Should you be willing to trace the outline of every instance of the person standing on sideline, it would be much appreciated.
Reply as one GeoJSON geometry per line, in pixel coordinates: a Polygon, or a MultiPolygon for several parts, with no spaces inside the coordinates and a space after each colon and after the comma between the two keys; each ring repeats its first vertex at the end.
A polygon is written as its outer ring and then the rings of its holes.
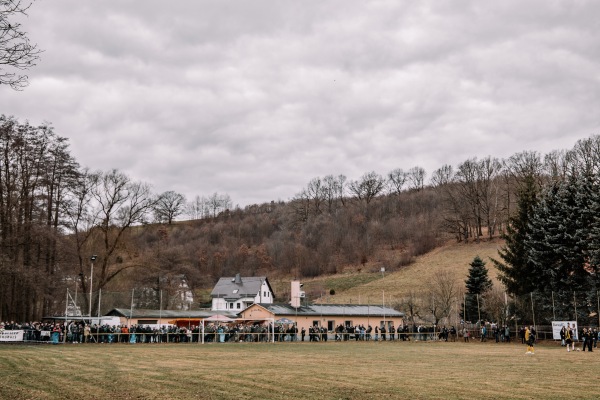
{"type": "Polygon", "coordinates": [[[84,328],[84,342],[86,343],[90,343],[91,328],[90,328],[89,324],[86,324],[84,328]]]}
{"type": "Polygon", "coordinates": [[[574,351],[575,350],[575,346],[573,340],[573,332],[570,327],[570,325],[568,322],[565,331],[565,341],[568,353],[569,351],[570,353],[571,344],[574,351]]]}
{"type": "Polygon", "coordinates": [[[53,344],[58,344],[60,339],[61,328],[60,328],[59,324],[55,324],[55,325],[52,330],[51,339],[53,344]]]}
{"type": "Polygon", "coordinates": [[[561,346],[565,347],[565,335],[566,329],[564,325],[563,325],[560,332],[561,344],[561,346]]]}
{"type": "Polygon", "coordinates": [[[587,346],[589,352],[592,352],[592,343],[593,339],[592,334],[592,330],[591,328],[587,329],[585,328],[584,327],[582,336],[584,341],[583,342],[583,351],[585,351],[587,346]]]}
{"type": "Polygon", "coordinates": [[[525,327],[521,327],[519,331],[519,338],[521,339],[521,343],[524,344],[525,344],[525,327]]]}
{"type": "Polygon", "coordinates": [[[525,335],[526,335],[527,350],[527,354],[534,354],[534,345],[536,337],[536,332],[533,326],[531,327],[526,329],[525,335]]]}

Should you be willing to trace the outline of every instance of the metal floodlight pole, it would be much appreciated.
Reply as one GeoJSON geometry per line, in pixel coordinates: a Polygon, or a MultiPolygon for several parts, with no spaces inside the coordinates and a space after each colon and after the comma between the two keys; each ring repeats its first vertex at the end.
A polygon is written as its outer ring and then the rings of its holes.
{"type": "Polygon", "coordinates": [[[481,325],[481,316],[479,300],[479,294],[476,294],[477,305],[478,311],[478,316],[480,327],[481,325]]]}
{"type": "Polygon", "coordinates": [[[383,320],[384,328],[386,323],[385,312],[385,292],[383,289],[382,294],[382,306],[383,316],[384,322],[383,320]]]}
{"type": "Polygon", "coordinates": [[[93,276],[94,262],[97,258],[97,255],[92,255],[90,259],[91,261],[90,285],[89,307],[89,313],[88,313],[90,320],[90,324],[91,326],[91,321],[92,313],[91,315],[92,309],[92,296],[93,280],[93,276]]]}
{"type": "Polygon", "coordinates": [[[597,289],[597,295],[598,311],[597,309],[598,313],[598,318],[599,326],[600,328],[600,297],[598,296],[599,292],[597,289]]]}
{"type": "Polygon", "coordinates": [[[98,306],[98,323],[100,323],[101,311],[101,289],[99,289],[99,293],[98,306]]]}
{"type": "Polygon", "coordinates": [[[533,292],[530,293],[531,298],[532,310],[533,323],[534,327],[536,326],[535,319],[534,303],[533,296],[533,292]]]}
{"type": "Polygon", "coordinates": [[[508,326],[509,312],[508,303],[507,294],[508,293],[504,292],[505,304],[505,323],[504,325],[508,326]]]}
{"type": "Polygon", "coordinates": [[[74,303],[74,311],[76,317],[78,313],[77,301],[78,289],[78,285],[76,281],[76,284],[75,297],[73,301],[74,303]]]}
{"type": "Polygon", "coordinates": [[[555,308],[554,292],[552,290],[551,295],[552,293],[552,303],[553,313],[553,317],[554,321],[556,321],[555,308]]]}
{"type": "Polygon", "coordinates": [[[130,319],[129,321],[131,327],[131,322],[133,310],[134,300],[134,291],[135,289],[133,287],[132,292],[131,302],[130,311],[130,319]]]}
{"type": "Polygon", "coordinates": [[[64,330],[63,337],[63,343],[66,343],[67,333],[67,322],[68,312],[69,294],[69,289],[67,288],[66,292],[67,294],[66,299],[65,318],[64,330]]]}
{"type": "Polygon", "coordinates": [[[574,305],[575,319],[576,324],[578,321],[576,303],[575,291],[573,293],[574,301],[574,305]]]}

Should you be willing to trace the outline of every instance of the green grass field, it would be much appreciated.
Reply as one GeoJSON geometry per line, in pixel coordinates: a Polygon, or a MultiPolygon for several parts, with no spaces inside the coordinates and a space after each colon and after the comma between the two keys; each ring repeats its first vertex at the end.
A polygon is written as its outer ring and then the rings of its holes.
{"type": "Polygon", "coordinates": [[[0,345],[0,399],[368,399],[499,399],[596,399],[600,397],[600,349],[593,353],[579,351],[570,353],[554,343],[536,346],[536,355],[525,355],[526,346],[518,344],[430,342],[345,342],[306,343],[122,345],[0,345]]]}

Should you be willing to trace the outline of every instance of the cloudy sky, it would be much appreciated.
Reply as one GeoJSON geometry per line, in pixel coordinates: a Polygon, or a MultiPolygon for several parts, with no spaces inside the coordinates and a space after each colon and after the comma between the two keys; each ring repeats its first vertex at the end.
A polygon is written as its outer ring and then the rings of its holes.
{"type": "Polygon", "coordinates": [[[59,135],[69,138],[72,153],[80,164],[95,170],[121,169],[135,179],[152,184],[156,193],[172,189],[189,197],[228,192],[234,204],[245,205],[293,198],[311,178],[344,173],[351,181],[370,171],[386,174],[393,169],[421,166],[430,174],[444,164],[455,165],[472,157],[506,157],[524,150],[548,151],[571,148],[577,140],[600,133],[600,2],[592,0],[414,1],[180,0],[176,1],[132,0],[37,0],[23,23],[31,39],[45,51],[39,64],[29,72],[30,84],[22,93],[0,87],[0,112],[36,124],[49,121],[59,135]]]}

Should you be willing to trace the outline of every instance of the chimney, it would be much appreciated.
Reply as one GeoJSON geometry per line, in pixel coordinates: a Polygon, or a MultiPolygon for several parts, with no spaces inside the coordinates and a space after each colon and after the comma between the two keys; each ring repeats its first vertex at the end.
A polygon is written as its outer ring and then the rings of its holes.
{"type": "Polygon", "coordinates": [[[301,305],[301,300],[305,297],[305,293],[302,289],[303,285],[297,280],[295,280],[291,282],[291,303],[290,301],[291,306],[295,308],[299,308],[301,305]]]}
{"type": "Polygon", "coordinates": [[[235,283],[239,285],[242,284],[242,280],[241,277],[239,273],[237,273],[235,277],[235,283]]]}

